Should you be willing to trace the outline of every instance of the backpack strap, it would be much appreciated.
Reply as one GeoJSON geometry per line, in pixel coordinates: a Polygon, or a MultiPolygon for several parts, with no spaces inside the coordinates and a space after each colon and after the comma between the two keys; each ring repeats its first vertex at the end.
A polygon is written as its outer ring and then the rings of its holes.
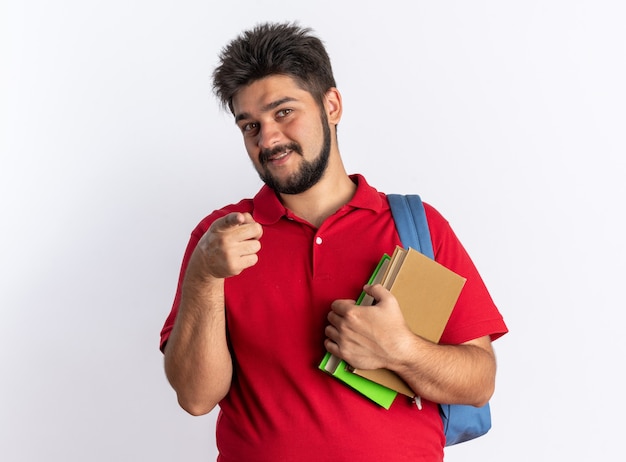
{"type": "MultiPolygon", "coordinates": [[[[388,194],[387,196],[398,233],[404,247],[411,247],[434,260],[434,255],[430,233],[422,201],[418,195],[412,195],[388,194]]],[[[445,446],[449,446],[476,438],[488,432],[491,427],[491,418],[489,402],[485,406],[478,408],[467,405],[461,405],[439,404],[439,409],[442,420],[446,442],[445,446]]]]}
{"type": "Polygon", "coordinates": [[[387,197],[400,239],[404,247],[411,247],[434,260],[434,254],[428,225],[423,204],[419,195],[388,194],[387,197]]]}

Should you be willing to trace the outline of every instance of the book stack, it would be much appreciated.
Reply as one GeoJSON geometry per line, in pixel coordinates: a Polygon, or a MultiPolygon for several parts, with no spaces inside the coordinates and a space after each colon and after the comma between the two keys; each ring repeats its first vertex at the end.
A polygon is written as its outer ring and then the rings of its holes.
{"type": "MultiPolygon", "coordinates": [[[[408,326],[412,332],[431,342],[438,343],[466,279],[411,248],[407,249],[398,246],[392,255],[383,255],[367,284],[381,284],[395,296],[408,326]]],[[[354,369],[343,360],[327,352],[318,368],[350,386],[386,409],[390,407],[398,393],[414,398],[414,393],[402,379],[392,371],[385,369],[368,370],[354,369]]],[[[367,309],[375,309],[375,300],[363,291],[355,303],[367,309]]]]}

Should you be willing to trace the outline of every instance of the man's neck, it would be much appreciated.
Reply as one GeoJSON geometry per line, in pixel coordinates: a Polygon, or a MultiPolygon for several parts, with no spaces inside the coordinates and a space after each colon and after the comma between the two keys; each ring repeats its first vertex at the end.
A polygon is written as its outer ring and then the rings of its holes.
{"type": "Polygon", "coordinates": [[[282,203],[297,216],[309,222],[318,229],[326,219],[351,200],[355,193],[357,186],[342,168],[337,174],[331,174],[332,169],[328,169],[325,173],[324,177],[316,184],[308,190],[303,193],[294,195],[282,194],[280,196],[282,203]]]}

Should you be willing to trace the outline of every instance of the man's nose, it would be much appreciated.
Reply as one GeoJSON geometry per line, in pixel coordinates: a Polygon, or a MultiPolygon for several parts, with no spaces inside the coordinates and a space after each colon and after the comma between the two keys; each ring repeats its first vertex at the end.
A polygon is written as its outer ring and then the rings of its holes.
{"type": "Polygon", "coordinates": [[[262,124],[260,130],[258,144],[261,149],[270,149],[279,144],[282,138],[282,134],[279,129],[278,124],[271,122],[262,124]]]}

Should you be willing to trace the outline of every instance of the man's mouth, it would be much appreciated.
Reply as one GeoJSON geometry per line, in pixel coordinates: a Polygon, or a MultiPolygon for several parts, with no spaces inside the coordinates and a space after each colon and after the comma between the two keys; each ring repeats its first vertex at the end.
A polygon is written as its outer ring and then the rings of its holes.
{"type": "Polygon", "coordinates": [[[287,156],[291,151],[290,150],[286,150],[281,153],[278,153],[269,157],[268,160],[269,161],[277,161],[287,156]]]}
{"type": "Polygon", "coordinates": [[[285,158],[294,153],[299,153],[300,155],[301,151],[297,145],[292,144],[290,145],[278,146],[271,150],[267,150],[261,151],[260,158],[261,166],[271,162],[273,163],[278,162],[285,158]]]}

